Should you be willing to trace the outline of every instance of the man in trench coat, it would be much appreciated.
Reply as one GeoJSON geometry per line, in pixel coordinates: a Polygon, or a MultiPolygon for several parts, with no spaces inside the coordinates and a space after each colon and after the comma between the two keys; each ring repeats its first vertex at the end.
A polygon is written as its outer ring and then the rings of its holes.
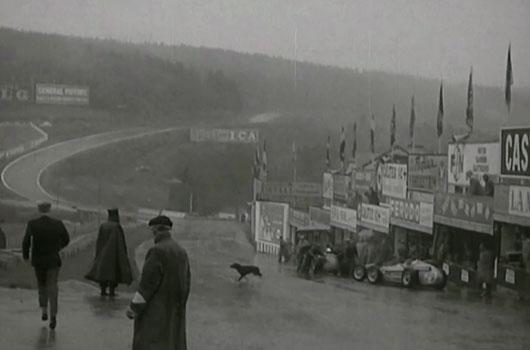
{"type": "Polygon", "coordinates": [[[167,216],[159,216],[149,221],[149,225],[154,235],[155,245],[148,251],[139,284],[138,290],[135,294],[127,314],[128,318],[134,318],[133,350],[186,350],[187,346],[186,337],[186,305],[190,289],[190,270],[188,257],[186,251],[176,242],[171,238],[170,229],[173,223],[167,216]]]}
{"type": "Polygon", "coordinates": [[[96,255],[90,270],[84,278],[97,282],[100,286],[102,296],[110,295],[111,297],[115,297],[115,289],[119,283],[130,285],[132,281],[132,275],[130,263],[128,257],[127,249],[124,232],[119,220],[119,214],[118,209],[108,209],[108,220],[100,225],[96,246],[96,255]],[[106,294],[108,286],[110,294],[106,294]]]}

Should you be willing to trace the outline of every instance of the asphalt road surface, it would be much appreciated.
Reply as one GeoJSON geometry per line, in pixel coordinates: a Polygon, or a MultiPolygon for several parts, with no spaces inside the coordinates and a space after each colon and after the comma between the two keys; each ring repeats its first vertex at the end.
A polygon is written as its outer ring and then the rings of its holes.
{"type": "MultiPolygon", "coordinates": [[[[388,286],[378,286],[327,276],[310,281],[297,277],[292,266],[279,266],[275,259],[255,253],[238,224],[230,222],[187,219],[175,224],[174,236],[189,252],[192,270],[192,289],[187,311],[189,349],[386,349],[527,349],[530,342],[530,311],[527,306],[498,298],[489,303],[475,296],[463,296],[457,293],[426,290],[409,290],[388,286]],[[240,283],[236,282],[237,273],[228,266],[234,261],[259,265],[264,278],[252,277],[240,283]]],[[[61,285],[58,327],[55,332],[50,332],[39,318],[36,291],[28,290],[0,289],[0,349],[129,349],[131,344],[132,323],[123,315],[132,295],[123,293],[114,301],[99,298],[97,289],[80,282],[70,281],[61,285]]],[[[136,259],[141,262],[149,245],[150,240],[136,249],[136,259]]]]}

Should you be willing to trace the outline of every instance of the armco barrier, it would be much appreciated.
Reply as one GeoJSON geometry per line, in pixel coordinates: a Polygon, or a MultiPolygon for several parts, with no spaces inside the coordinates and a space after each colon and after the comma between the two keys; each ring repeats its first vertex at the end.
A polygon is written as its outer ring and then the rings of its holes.
{"type": "Polygon", "coordinates": [[[29,150],[36,148],[41,144],[48,141],[48,134],[31,122],[30,123],[12,122],[4,122],[0,124],[0,126],[29,126],[39,133],[42,136],[35,140],[29,141],[23,144],[5,151],[0,151],[0,160],[4,158],[7,159],[22,153],[29,150]]]}

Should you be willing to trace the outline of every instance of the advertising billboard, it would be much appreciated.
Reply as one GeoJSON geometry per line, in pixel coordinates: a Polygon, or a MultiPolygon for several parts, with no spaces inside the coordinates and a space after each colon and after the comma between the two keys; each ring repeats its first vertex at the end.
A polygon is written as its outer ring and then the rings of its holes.
{"type": "Polygon", "coordinates": [[[248,144],[255,143],[259,142],[259,131],[254,129],[212,129],[194,128],[190,128],[190,140],[193,142],[202,142],[225,143],[239,143],[248,144]]]}
{"type": "Polygon", "coordinates": [[[530,178],[530,126],[526,127],[506,128],[501,128],[501,144],[500,149],[501,153],[500,166],[500,171],[501,175],[504,175],[530,178]]]}
{"type": "Polygon", "coordinates": [[[356,231],[357,227],[357,211],[349,208],[345,208],[332,205],[330,211],[330,224],[333,226],[348,230],[354,232],[356,231]]]}
{"type": "Polygon", "coordinates": [[[85,86],[64,85],[58,84],[49,84],[37,83],[35,89],[35,103],[40,104],[50,104],[73,105],[89,105],[89,87],[85,86]]]}
{"type": "Polygon", "coordinates": [[[0,86],[0,102],[23,102],[21,103],[29,102],[30,98],[30,88],[21,87],[9,84],[0,86]]]}
{"type": "Polygon", "coordinates": [[[500,171],[500,145],[497,141],[492,143],[458,144],[450,144],[448,147],[448,183],[462,186],[469,185],[469,180],[466,175],[467,171],[472,171],[474,177],[479,178],[484,174],[493,175],[499,175],[500,171]]]}
{"type": "Polygon", "coordinates": [[[388,233],[389,229],[389,214],[389,208],[365,203],[361,203],[361,225],[381,232],[388,233]]]}
{"type": "Polygon", "coordinates": [[[335,174],[333,177],[333,199],[336,200],[346,202],[348,198],[350,187],[351,176],[335,174]]]}
{"type": "Polygon", "coordinates": [[[279,245],[280,239],[281,237],[286,235],[288,231],[288,224],[289,206],[283,203],[269,202],[262,202],[258,201],[256,204],[256,223],[255,235],[256,241],[277,245],[279,245]]]}
{"type": "Polygon", "coordinates": [[[407,198],[407,165],[403,164],[399,164],[387,163],[380,166],[382,170],[382,194],[385,196],[395,198],[400,198],[404,199],[407,198]]]}
{"type": "Polygon", "coordinates": [[[323,176],[323,198],[331,200],[332,198],[333,200],[333,186],[334,188],[333,179],[333,175],[330,173],[324,173],[323,176]]]}
{"type": "Polygon", "coordinates": [[[494,216],[496,220],[520,225],[521,226],[530,226],[530,187],[526,186],[509,185],[503,184],[499,184],[495,187],[494,198],[494,216]]]}
{"type": "Polygon", "coordinates": [[[459,194],[440,193],[435,195],[435,203],[434,208],[435,212],[434,221],[445,225],[462,228],[467,230],[492,234],[493,220],[493,197],[481,196],[470,196],[459,194]]]}
{"type": "Polygon", "coordinates": [[[447,164],[447,155],[430,155],[416,154],[408,156],[408,189],[411,190],[433,192],[445,192],[447,189],[447,177],[448,173],[447,164]]]}
{"type": "Polygon", "coordinates": [[[416,229],[423,232],[432,233],[434,208],[432,203],[426,203],[412,200],[391,199],[387,200],[390,206],[390,211],[393,224],[406,223],[413,224],[411,225],[404,225],[408,228],[416,229]]]}

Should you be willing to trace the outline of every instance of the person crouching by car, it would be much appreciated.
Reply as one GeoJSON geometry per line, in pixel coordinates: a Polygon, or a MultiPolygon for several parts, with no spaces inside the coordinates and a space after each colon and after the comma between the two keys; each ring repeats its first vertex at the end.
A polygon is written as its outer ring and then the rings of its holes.
{"type": "Polygon", "coordinates": [[[482,292],[481,296],[487,297],[491,297],[491,289],[493,281],[494,260],[494,256],[492,251],[489,246],[484,242],[480,244],[480,250],[479,259],[477,265],[477,270],[479,281],[481,284],[483,292],[482,292]]]}

